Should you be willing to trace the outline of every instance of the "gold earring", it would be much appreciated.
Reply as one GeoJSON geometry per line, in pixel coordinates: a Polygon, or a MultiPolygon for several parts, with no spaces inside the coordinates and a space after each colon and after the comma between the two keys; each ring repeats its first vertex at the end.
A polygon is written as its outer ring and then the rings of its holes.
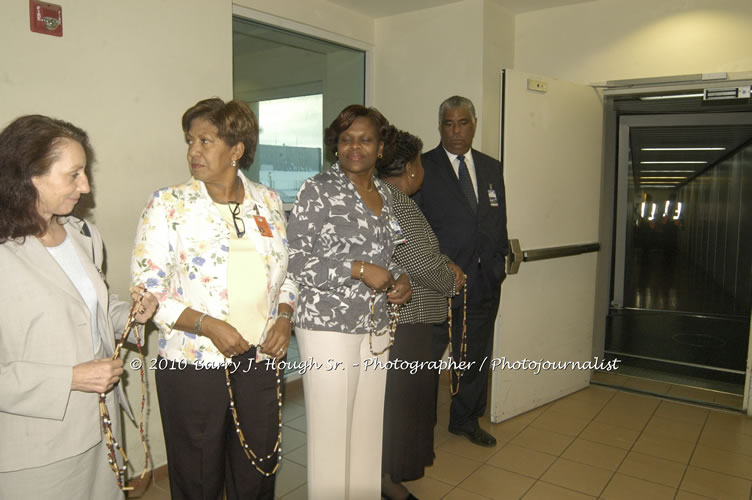
{"type": "Polygon", "coordinates": [[[411,173],[410,176],[411,178],[415,178],[415,174],[413,173],[411,173]]]}
{"type": "Polygon", "coordinates": [[[336,150],[334,153],[335,157],[339,158],[338,157],[338,153],[336,150]]]}
{"type": "Polygon", "coordinates": [[[383,157],[384,156],[380,153],[378,153],[377,157],[378,159],[382,159],[383,157]]]}
{"type": "Polygon", "coordinates": [[[233,167],[237,167],[237,162],[236,160],[232,160],[232,165],[233,167]]]}

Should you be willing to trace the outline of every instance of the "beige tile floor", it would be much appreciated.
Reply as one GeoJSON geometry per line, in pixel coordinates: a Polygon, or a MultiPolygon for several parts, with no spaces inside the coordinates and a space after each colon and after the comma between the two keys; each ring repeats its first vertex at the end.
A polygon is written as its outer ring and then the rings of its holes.
{"type": "MultiPolygon", "coordinates": [[[[678,500],[752,500],[752,417],[596,386],[591,386],[559,400],[499,424],[491,424],[486,417],[482,425],[498,439],[498,446],[489,449],[472,445],[465,438],[452,435],[446,430],[449,398],[447,389],[441,390],[439,424],[435,431],[436,460],[424,478],[405,484],[418,499],[477,500],[489,499],[562,500],[598,499],[613,500],[673,499],[678,500]]],[[[277,497],[285,500],[302,500],[306,498],[306,455],[303,395],[299,382],[289,383],[283,409],[283,459],[277,478],[277,497]]],[[[164,480],[152,485],[142,498],[146,500],[169,499],[169,485],[164,480]]]]}

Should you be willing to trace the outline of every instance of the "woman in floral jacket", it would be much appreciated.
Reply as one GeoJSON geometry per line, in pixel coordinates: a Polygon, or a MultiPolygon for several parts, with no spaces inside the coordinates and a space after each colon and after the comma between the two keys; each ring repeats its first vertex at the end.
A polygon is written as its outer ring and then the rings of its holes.
{"type": "Polygon", "coordinates": [[[279,194],[249,180],[237,170],[251,166],[258,140],[258,120],[245,103],[214,98],[201,101],[187,110],[181,119],[188,147],[187,159],[193,176],[188,182],[156,191],[141,216],[132,261],[133,282],[145,284],[159,298],[160,306],[154,320],[160,331],[159,353],[155,373],[166,444],[172,499],[221,498],[223,487],[228,499],[274,498],[274,484],[279,445],[279,380],[272,361],[284,357],[290,340],[297,289],[294,282],[286,279],[288,256],[284,214],[279,194]],[[233,402],[227,389],[232,387],[233,402]]]}

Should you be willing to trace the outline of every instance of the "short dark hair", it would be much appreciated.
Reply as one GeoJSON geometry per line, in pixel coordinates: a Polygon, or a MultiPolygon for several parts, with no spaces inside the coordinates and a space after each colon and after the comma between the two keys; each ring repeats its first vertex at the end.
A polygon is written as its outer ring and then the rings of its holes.
{"type": "Polygon", "coordinates": [[[362,117],[368,118],[374,125],[378,132],[380,141],[384,141],[384,150],[382,154],[383,157],[381,161],[377,161],[377,165],[384,162],[383,160],[389,161],[393,149],[395,128],[390,126],[389,121],[375,107],[367,107],[357,104],[352,104],[343,109],[339,114],[332,122],[329,127],[325,129],[324,140],[325,145],[332,154],[337,153],[337,146],[339,137],[341,133],[348,129],[357,118],[362,117]]]}
{"type": "Polygon", "coordinates": [[[218,130],[218,137],[231,147],[239,143],[244,143],[244,152],[238,163],[241,169],[248,169],[253,163],[258,143],[259,129],[257,117],[246,102],[235,100],[231,100],[226,103],[220,98],[214,97],[200,101],[185,111],[181,120],[183,132],[188,134],[192,121],[198,118],[205,119],[212,123],[218,130]]]}
{"type": "Polygon", "coordinates": [[[42,235],[47,229],[47,223],[38,212],[39,194],[31,178],[46,175],[60,154],[59,146],[62,140],[69,139],[77,142],[83,147],[88,162],[93,160],[93,154],[87,133],[69,122],[40,115],[26,115],[18,118],[8,125],[0,134],[0,243],[13,239],[42,235]]]}
{"type": "Polygon", "coordinates": [[[377,166],[378,174],[379,178],[388,177],[397,177],[403,174],[407,164],[413,161],[420,155],[423,145],[422,141],[420,138],[402,130],[397,130],[395,136],[393,152],[391,156],[391,161],[387,164],[382,164],[377,166]]]}

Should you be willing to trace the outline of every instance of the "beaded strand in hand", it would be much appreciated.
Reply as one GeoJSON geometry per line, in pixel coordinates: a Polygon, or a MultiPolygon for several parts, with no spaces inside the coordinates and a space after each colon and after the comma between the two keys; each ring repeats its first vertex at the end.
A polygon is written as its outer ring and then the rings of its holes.
{"type": "MultiPolygon", "coordinates": [[[[112,429],[112,423],[106,403],[106,393],[99,393],[99,410],[105,442],[108,452],[107,457],[109,465],[116,477],[118,487],[124,491],[133,490],[138,483],[134,486],[127,486],[126,478],[127,468],[129,461],[127,455],[118,441],[112,429]],[[122,467],[117,462],[118,452],[123,461],[122,467]]],[[[137,327],[135,332],[138,355],[140,360],[141,400],[139,427],[140,436],[144,451],[144,467],[138,481],[139,483],[145,476],[149,461],[149,452],[144,427],[144,421],[146,394],[145,374],[141,340],[137,327]]],[[[130,311],[124,330],[111,358],[112,361],[118,359],[123,346],[130,332],[134,328],[137,311],[143,311],[142,302],[144,295],[143,292],[137,300],[132,303],[130,311]]]]}
{"type": "Polygon", "coordinates": [[[462,330],[460,345],[459,363],[455,364],[454,361],[452,339],[452,326],[453,322],[452,311],[452,298],[448,298],[448,320],[449,344],[450,374],[454,374],[454,377],[450,377],[450,393],[452,397],[458,393],[461,379],[465,370],[454,368],[455,365],[463,366],[467,359],[467,326],[466,322],[467,314],[467,283],[464,284],[463,291],[463,307],[462,330]],[[456,378],[456,388],[454,381],[456,378]]]}

